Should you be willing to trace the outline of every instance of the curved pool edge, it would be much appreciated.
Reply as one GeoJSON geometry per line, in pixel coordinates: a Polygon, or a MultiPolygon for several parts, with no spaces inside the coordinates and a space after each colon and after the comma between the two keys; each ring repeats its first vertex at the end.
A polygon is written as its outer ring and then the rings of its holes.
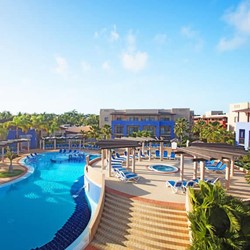
{"type": "Polygon", "coordinates": [[[102,212],[103,204],[104,204],[105,186],[103,174],[94,170],[91,166],[93,163],[100,160],[100,158],[96,158],[90,161],[88,166],[85,166],[84,184],[86,196],[89,202],[91,209],[91,217],[88,224],[85,229],[77,239],[70,245],[65,250],[78,250],[85,249],[90,242],[97,229],[97,226],[99,223],[102,212]]]}
{"type": "Polygon", "coordinates": [[[22,157],[17,163],[23,167],[26,168],[26,172],[20,176],[16,178],[2,184],[0,184],[0,189],[3,188],[10,187],[10,186],[26,179],[31,176],[34,172],[34,167],[30,166],[25,164],[24,159],[25,161],[25,157],[22,157]]]}

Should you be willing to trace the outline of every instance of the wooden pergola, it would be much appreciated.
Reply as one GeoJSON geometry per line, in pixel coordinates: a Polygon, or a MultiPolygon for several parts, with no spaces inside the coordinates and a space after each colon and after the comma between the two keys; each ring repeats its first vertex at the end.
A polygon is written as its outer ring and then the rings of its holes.
{"type": "Polygon", "coordinates": [[[199,161],[200,167],[200,179],[204,181],[205,171],[205,161],[208,160],[214,159],[222,161],[226,164],[225,177],[226,182],[225,185],[226,189],[230,189],[230,179],[234,174],[234,164],[235,160],[240,159],[238,158],[248,153],[244,150],[244,147],[240,146],[235,146],[227,144],[213,143],[192,143],[189,147],[179,148],[177,149],[176,154],[180,154],[180,179],[183,180],[184,168],[184,156],[192,156],[194,164],[193,169],[193,178],[196,179],[197,177],[197,166],[199,161]]]}
{"type": "Polygon", "coordinates": [[[20,152],[20,144],[24,142],[27,142],[27,150],[29,153],[30,147],[30,139],[23,138],[21,139],[15,139],[0,141],[0,146],[2,150],[1,151],[1,161],[4,162],[4,155],[5,157],[4,149],[8,147],[8,146],[13,144],[17,144],[17,154],[21,153],[20,152]]]}

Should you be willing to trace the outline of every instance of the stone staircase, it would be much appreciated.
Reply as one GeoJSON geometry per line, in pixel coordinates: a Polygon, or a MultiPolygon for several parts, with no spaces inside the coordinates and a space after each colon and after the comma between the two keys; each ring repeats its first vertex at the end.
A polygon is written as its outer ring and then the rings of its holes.
{"type": "Polygon", "coordinates": [[[133,198],[125,197],[114,193],[106,192],[104,209],[100,224],[96,234],[88,249],[125,249],[142,250],[151,249],[178,250],[187,249],[189,246],[189,236],[187,218],[186,213],[184,209],[170,204],[166,206],[150,203],[133,198]]]}

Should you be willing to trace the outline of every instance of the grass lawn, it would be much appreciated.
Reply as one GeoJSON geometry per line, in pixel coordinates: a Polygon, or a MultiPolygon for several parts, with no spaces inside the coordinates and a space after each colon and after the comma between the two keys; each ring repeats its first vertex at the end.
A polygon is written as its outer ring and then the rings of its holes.
{"type": "Polygon", "coordinates": [[[18,169],[14,169],[12,173],[10,173],[7,171],[0,172],[0,178],[4,178],[13,177],[17,176],[23,173],[24,171],[25,170],[18,169]]]}

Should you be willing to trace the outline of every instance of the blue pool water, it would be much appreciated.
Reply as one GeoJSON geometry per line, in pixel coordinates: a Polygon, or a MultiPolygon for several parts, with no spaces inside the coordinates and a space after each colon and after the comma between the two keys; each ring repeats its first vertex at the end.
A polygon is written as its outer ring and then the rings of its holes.
{"type": "MultiPolygon", "coordinates": [[[[61,239],[63,232],[59,231],[62,228],[66,228],[65,225],[73,227],[72,218],[77,220],[76,213],[86,213],[88,217],[86,220],[90,218],[90,211],[89,206],[86,211],[86,204],[79,204],[86,198],[83,188],[83,171],[86,161],[76,162],[53,163],[49,160],[57,155],[57,153],[45,153],[37,161],[30,164],[35,168],[34,172],[29,178],[14,184],[7,190],[0,187],[0,249],[16,250],[45,249],[44,245],[49,242],[54,243],[56,237],[57,241],[61,239]],[[77,200],[77,196],[81,191],[82,198],[77,200]]],[[[83,219],[86,214],[82,214],[83,219]]]]}
{"type": "Polygon", "coordinates": [[[171,166],[160,164],[156,165],[152,165],[148,167],[150,168],[148,169],[153,170],[157,172],[168,173],[174,173],[178,171],[179,169],[177,167],[171,166]]]}

